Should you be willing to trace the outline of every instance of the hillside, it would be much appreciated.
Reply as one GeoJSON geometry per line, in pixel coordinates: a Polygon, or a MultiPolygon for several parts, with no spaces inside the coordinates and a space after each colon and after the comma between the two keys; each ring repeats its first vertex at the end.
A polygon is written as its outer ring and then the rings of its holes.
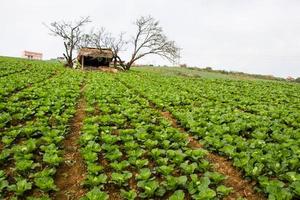
{"type": "Polygon", "coordinates": [[[67,69],[59,63],[0,57],[0,199],[24,199],[28,200],[69,199],[91,200],[122,199],[168,199],[172,200],[207,199],[247,199],[251,200],[264,199],[300,199],[300,85],[281,81],[268,81],[182,68],[135,68],[130,71],[113,74],[96,71],[86,71],[67,69]]]}
{"type": "Polygon", "coordinates": [[[262,80],[281,81],[286,81],[285,79],[269,75],[249,74],[241,72],[232,72],[221,70],[214,70],[209,68],[205,68],[187,67],[186,68],[182,67],[151,67],[143,66],[141,67],[135,67],[134,70],[151,72],[156,73],[160,73],[158,74],[169,76],[183,76],[187,77],[218,78],[228,79],[239,80],[262,80]]]}

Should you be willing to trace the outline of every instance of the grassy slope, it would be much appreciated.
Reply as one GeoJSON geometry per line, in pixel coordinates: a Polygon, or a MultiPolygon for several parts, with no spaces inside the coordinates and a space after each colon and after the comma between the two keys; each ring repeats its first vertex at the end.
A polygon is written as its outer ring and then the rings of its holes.
{"type": "MultiPolygon", "coordinates": [[[[209,71],[202,69],[185,68],[175,67],[135,67],[131,69],[134,71],[145,71],[147,72],[158,73],[165,76],[179,76],[188,77],[215,78],[227,79],[242,80],[266,80],[270,81],[267,76],[263,77],[263,76],[259,77],[255,77],[255,75],[227,73],[229,74],[227,74],[216,71],[209,71]]],[[[279,79],[282,81],[285,79],[279,79]]]]}

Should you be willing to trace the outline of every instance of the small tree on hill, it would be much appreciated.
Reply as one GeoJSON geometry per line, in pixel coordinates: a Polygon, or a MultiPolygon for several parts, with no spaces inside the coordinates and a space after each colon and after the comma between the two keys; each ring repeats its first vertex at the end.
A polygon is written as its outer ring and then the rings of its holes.
{"type": "Polygon", "coordinates": [[[153,17],[149,16],[145,17],[143,16],[138,19],[133,23],[137,26],[137,31],[136,33],[129,42],[133,45],[133,51],[130,60],[125,64],[123,64],[121,59],[118,58],[121,65],[124,70],[129,70],[133,64],[133,63],[142,58],[148,55],[157,55],[161,57],[165,58],[171,62],[175,62],[179,58],[179,54],[180,50],[176,45],[174,41],[168,40],[167,36],[164,33],[162,27],[159,26],[159,21],[155,20],[153,17]]]}
{"type": "Polygon", "coordinates": [[[82,39],[83,34],[82,29],[83,26],[90,22],[91,22],[89,17],[84,17],[86,18],[81,18],[80,20],[72,22],[67,22],[63,21],[59,22],[53,22],[48,26],[47,24],[46,26],[50,31],[53,36],[59,37],[63,39],[65,51],[63,54],[67,62],[67,66],[72,67],[73,65],[74,60],[73,55],[74,50],[77,48],[82,39]]]}

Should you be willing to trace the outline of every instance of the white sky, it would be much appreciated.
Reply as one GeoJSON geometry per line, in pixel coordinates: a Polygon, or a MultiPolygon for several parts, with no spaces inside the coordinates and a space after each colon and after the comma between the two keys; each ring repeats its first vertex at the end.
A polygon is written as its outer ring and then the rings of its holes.
{"type": "MultiPolygon", "coordinates": [[[[22,50],[38,51],[44,53],[45,59],[61,56],[63,51],[61,39],[50,36],[47,29],[41,23],[48,23],[58,20],[74,20],[82,16],[90,16],[93,21],[89,26],[104,27],[116,34],[122,31],[126,31],[128,37],[135,31],[132,22],[140,15],[150,15],[159,20],[166,34],[182,48],[182,56],[181,63],[186,63],[190,66],[197,66],[202,67],[209,66],[215,69],[221,69],[273,75],[284,77],[290,75],[294,77],[300,77],[300,0],[175,0],[86,0],[82,1],[66,0],[1,0],[0,7],[0,55],[13,56],[21,56],[22,50]]],[[[171,64],[157,57],[149,57],[139,62],[147,64],[152,63],[158,65],[171,64]]]]}

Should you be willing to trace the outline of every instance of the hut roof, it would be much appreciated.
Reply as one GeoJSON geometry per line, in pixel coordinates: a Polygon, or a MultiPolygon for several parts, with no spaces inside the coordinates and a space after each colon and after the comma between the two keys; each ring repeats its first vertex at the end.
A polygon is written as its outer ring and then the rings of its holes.
{"type": "Polygon", "coordinates": [[[113,58],[113,51],[109,48],[104,48],[100,50],[101,49],[94,48],[84,47],[79,50],[78,57],[85,56],[91,57],[94,58],[102,57],[105,58],[113,58]]]}

